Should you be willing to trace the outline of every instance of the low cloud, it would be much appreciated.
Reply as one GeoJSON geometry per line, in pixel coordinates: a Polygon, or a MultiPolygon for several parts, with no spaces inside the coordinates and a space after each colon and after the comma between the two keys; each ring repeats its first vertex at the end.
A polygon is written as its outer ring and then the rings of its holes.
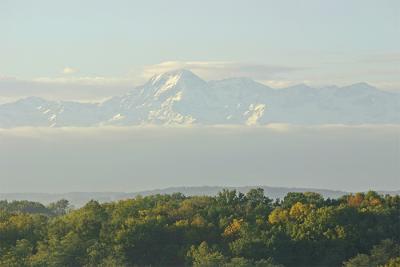
{"type": "Polygon", "coordinates": [[[51,100],[69,100],[87,102],[97,102],[113,96],[123,94],[134,88],[134,84],[132,84],[130,80],[125,79],[102,77],[57,77],[53,78],[47,77],[41,77],[30,80],[19,79],[7,77],[7,78],[0,79],[0,103],[9,102],[14,101],[23,97],[34,96],[42,97],[51,100]]]}
{"type": "Polygon", "coordinates": [[[127,78],[121,77],[115,77],[93,76],[79,76],[77,77],[42,77],[36,78],[32,80],[33,82],[51,84],[62,84],[75,85],[96,86],[133,86],[132,80],[127,78]]]}

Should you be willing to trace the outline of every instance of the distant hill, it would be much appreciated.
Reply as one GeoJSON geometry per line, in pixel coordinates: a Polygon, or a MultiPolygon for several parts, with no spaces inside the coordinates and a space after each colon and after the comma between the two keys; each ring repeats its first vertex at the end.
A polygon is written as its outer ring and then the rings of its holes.
{"type": "MultiPolygon", "coordinates": [[[[280,187],[258,186],[229,187],[217,186],[196,186],[194,187],[174,187],[129,193],[117,192],[81,192],[59,193],[0,193],[0,200],[26,200],[38,202],[46,204],[62,199],[66,199],[70,201],[70,203],[76,207],[80,207],[90,200],[93,199],[102,202],[108,202],[131,198],[135,197],[139,195],[144,196],[159,194],[170,194],[180,192],[187,196],[200,195],[214,196],[223,189],[236,190],[245,193],[251,189],[260,187],[264,189],[265,195],[273,199],[280,198],[282,199],[288,192],[308,192],[310,191],[320,193],[326,198],[337,198],[350,192],[323,189],[305,188],[294,188],[280,187]]],[[[400,194],[400,190],[395,191],[379,191],[379,193],[393,195],[400,194]]]]}
{"type": "Polygon", "coordinates": [[[51,101],[36,97],[27,97],[14,102],[0,105],[0,128],[10,128],[22,126],[42,127],[89,126],[99,126],[108,125],[125,126],[149,124],[156,125],[261,125],[269,123],[314,124],[396,124],[400,123],[400,94],[382,91],[365,83],[358,83],[343,87],[332,86],[320,88],[314,88],[304,85],[299,85],[277,90],[247,78],[234,78],[215,81],[205,81],[188,70],[177,70],[154,76],[145,84],[134,89],[122,96],[117,96],[100,103],[83,103],[68,101],[51,101]]]}

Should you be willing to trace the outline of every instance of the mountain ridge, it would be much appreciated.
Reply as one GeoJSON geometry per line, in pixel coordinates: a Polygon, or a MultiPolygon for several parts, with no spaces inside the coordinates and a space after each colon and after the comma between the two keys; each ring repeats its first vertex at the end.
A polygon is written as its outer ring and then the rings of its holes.
{"type": "Polygon", "coordinates": [[[342,87],[332,86],[317,89],[301,84],[281,89],[274,89],[248,78],[241,77],[209,81],[205,81],[190,71],[183,69],[168,72],[154,76],[147,82],[124,95],[113,97],[100,103],[83,103],[71,101],[52,101],[33,96],[20,99],[14,102],[0,105],[0,128],[10,128],[22,126],[58,127],[69,126],[83,127],[109,125],[123,126],[148,124],[169,125],[186,125],[199,124],[210,125],[219,124],[262,125],[270,123],[315,124],[367,124],[395,124],[400,123],[400,94],[382,91],[366,83],[358,83],[342,87]]]}

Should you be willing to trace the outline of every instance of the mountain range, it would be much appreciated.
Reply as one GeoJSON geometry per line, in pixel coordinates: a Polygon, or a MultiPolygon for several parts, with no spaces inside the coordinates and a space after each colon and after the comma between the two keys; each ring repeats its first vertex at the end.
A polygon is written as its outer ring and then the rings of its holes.
{"type": "Polygon", "coordinates": [[[125,95],[113,97],[100,103],[85,103],[69,101],[52,101],[37,97],[29,97],[20,99],[15,102],[0,105],[0,128],[8,128],[25,126],[40,127],[79,127],[113,125],[121,126],[154,124],[155,125],[224,125],[228,124],[239,125],[262,125],[270,123],[317,124],[396,124],[400,123],[400,94],[380,90],[365,83],[359,83],[343,87],[332,86],[320,88],[312,88],[303,84],[282,89],[274,89],[248,78],[235,78],[213,81],[206,81],[185,69],[177,70],[154,76],[145,84],[135,88],[125,95]]]}

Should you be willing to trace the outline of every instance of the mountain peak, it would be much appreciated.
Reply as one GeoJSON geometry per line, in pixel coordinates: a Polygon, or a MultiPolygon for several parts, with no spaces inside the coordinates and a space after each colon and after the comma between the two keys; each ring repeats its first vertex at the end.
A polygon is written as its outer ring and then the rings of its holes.
{"type": "Polygon", "coordinates": [[[197,77],[193,72],[187,69],[181,68],[182,69],[177,69],[166,72],[165,74],[170,75],[174,75],[191,76],[195,76],[197,77]]]}
{"type": "Polygon", "coordinates": [[[158,82],[164,83],[169,80],[174,80],[177,82],[181,80],[189,80],[205,82],[203,80],[192,72],[186,69],[178,69],[170,71],[164,73],[153,76],[149,81],[153,84],[160,83],[158,82]]]}
{"type": "Polygon", "coordinates": [[[162,74],[156,75],[149,80],[144,89],[145,95],[153,95],[159,97],[166,94],[168,92],[173,93],[177,93],[176,90],[191,90],[197,88],[203,88],[207,83],[199,77],[190,71],[185,69],[177,69],[162,74]]]}

